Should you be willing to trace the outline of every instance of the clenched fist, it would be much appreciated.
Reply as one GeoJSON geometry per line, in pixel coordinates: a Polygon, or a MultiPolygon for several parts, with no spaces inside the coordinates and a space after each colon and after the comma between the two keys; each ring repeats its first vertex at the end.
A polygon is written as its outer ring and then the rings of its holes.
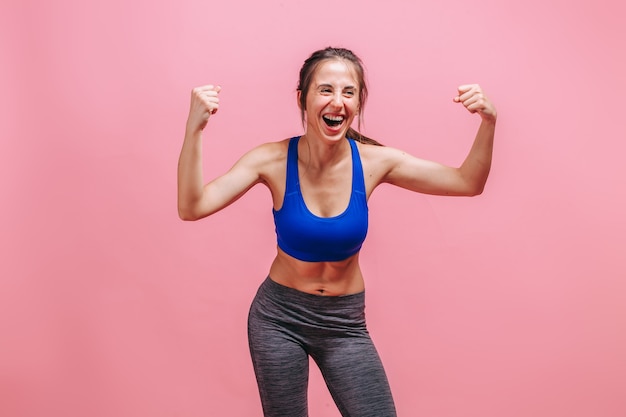
{"type": "Polygon", "coordinates": [[[483,120],[495,122],[497,115],[495,107],[491,101],[486,96],[478,84],[469,84],[465,85],[458,86],[458,94],[454,99],[455,102],[463,104],[466,109],[472,113],[477,113],[481,116],[483,120]]]}
{"type": "Polygon", "coordinates": [[[203,130],[206,126],[211,115],[215,114],[219,108],[219,93],[221,90],[221,86],[206,85],[205,86],[197,87],[192,90],[191,97],[190,109],[187,122],[187,130],[192,131],[203,130]]]}

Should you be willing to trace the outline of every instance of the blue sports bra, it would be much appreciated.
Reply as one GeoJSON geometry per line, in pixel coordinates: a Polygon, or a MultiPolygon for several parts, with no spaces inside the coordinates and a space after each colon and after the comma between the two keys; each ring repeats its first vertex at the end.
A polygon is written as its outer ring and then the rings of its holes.
{"type": "Polygon", "coordinates": [[[300,188],[298,168],[298,144],[300,137],[295,137],[290,140],[288,149],[286,175],[286,186],[283,204],[279,211],[273,210],[274,219],[277,236],[278,247],[289,255],[303,261],[315,262],[343,260],[359,252],[367,234],[368,226],[368,210],[362,166],[356,143],[352,139],[348,139],[351,147],[352,161],[352,191],[349,204],[344,212],[334,217],[319,217],[309,211],[304,201],[300,188]]]}

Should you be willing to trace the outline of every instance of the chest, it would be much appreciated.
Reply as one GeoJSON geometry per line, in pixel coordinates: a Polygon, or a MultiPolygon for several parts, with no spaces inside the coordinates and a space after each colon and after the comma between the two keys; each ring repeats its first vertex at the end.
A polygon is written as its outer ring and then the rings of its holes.
{"type": "Polygon", "coordinates": [[[349,204],[353,189],[353,181],[352,162],[348,160],[336,166],[329,169],[319,170],[312,169],[304,163],[300,162],[298,179],[303,200],[307,208],[315,215],[321,217],[334,217],[344,212],[349,204]]]}

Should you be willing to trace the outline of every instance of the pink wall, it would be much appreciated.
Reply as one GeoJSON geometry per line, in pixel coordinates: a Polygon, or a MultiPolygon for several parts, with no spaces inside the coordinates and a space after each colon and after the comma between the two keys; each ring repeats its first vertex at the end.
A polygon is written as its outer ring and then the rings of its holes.
{"type": "MultiPolygon", "coordinates": [[[[369,71],[371,99],[366,111],[365,133],[417,155],[451,164],[461,163],[479,121],[451,101],[458,83],[480,82],[500,109],[493,173],[484,195],[471,199],[429,197],[383,186],[371,199],[371,231],[362,256],[368,288],[368,317],[371,331],[385,363],[401,416],[616,417],[626,416],[626,192],[624,99],[626,95],[623,2],[471,2],[456,0],[437,2],[279,1],[77,2],[7,1],[0,12],[0,186],[4,197],[0,209],[0,415],[10,417],[261,416],[246,340],[246,310],[275,253],[269,194],[259,186],[229,209],[199,223],[182,223],[176,213],[176,168],[191,87],[204,83],[222,84],[222,111],[211,122],[205,149],[207,174],[219,174],[252,145],[301,133],[294,91],[299,64],[315,49],[330,45],[347,46],[362,56],[369,71]]],[[[338,416],[317,372],[311,387],[311,416],[338,416]]]]}

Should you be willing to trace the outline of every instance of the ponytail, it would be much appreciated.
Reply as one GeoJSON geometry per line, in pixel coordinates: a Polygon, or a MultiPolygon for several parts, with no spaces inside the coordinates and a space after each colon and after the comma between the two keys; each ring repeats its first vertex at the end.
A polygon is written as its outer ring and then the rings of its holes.
{"type": "Polygon", "coordinates": [[[369,144],[377,146],[385,146],[380,143],[374,139],[365,136],[351,127],[350,127],[346,133],[346,137],[357,141],[364,144],[369,144]]]}

